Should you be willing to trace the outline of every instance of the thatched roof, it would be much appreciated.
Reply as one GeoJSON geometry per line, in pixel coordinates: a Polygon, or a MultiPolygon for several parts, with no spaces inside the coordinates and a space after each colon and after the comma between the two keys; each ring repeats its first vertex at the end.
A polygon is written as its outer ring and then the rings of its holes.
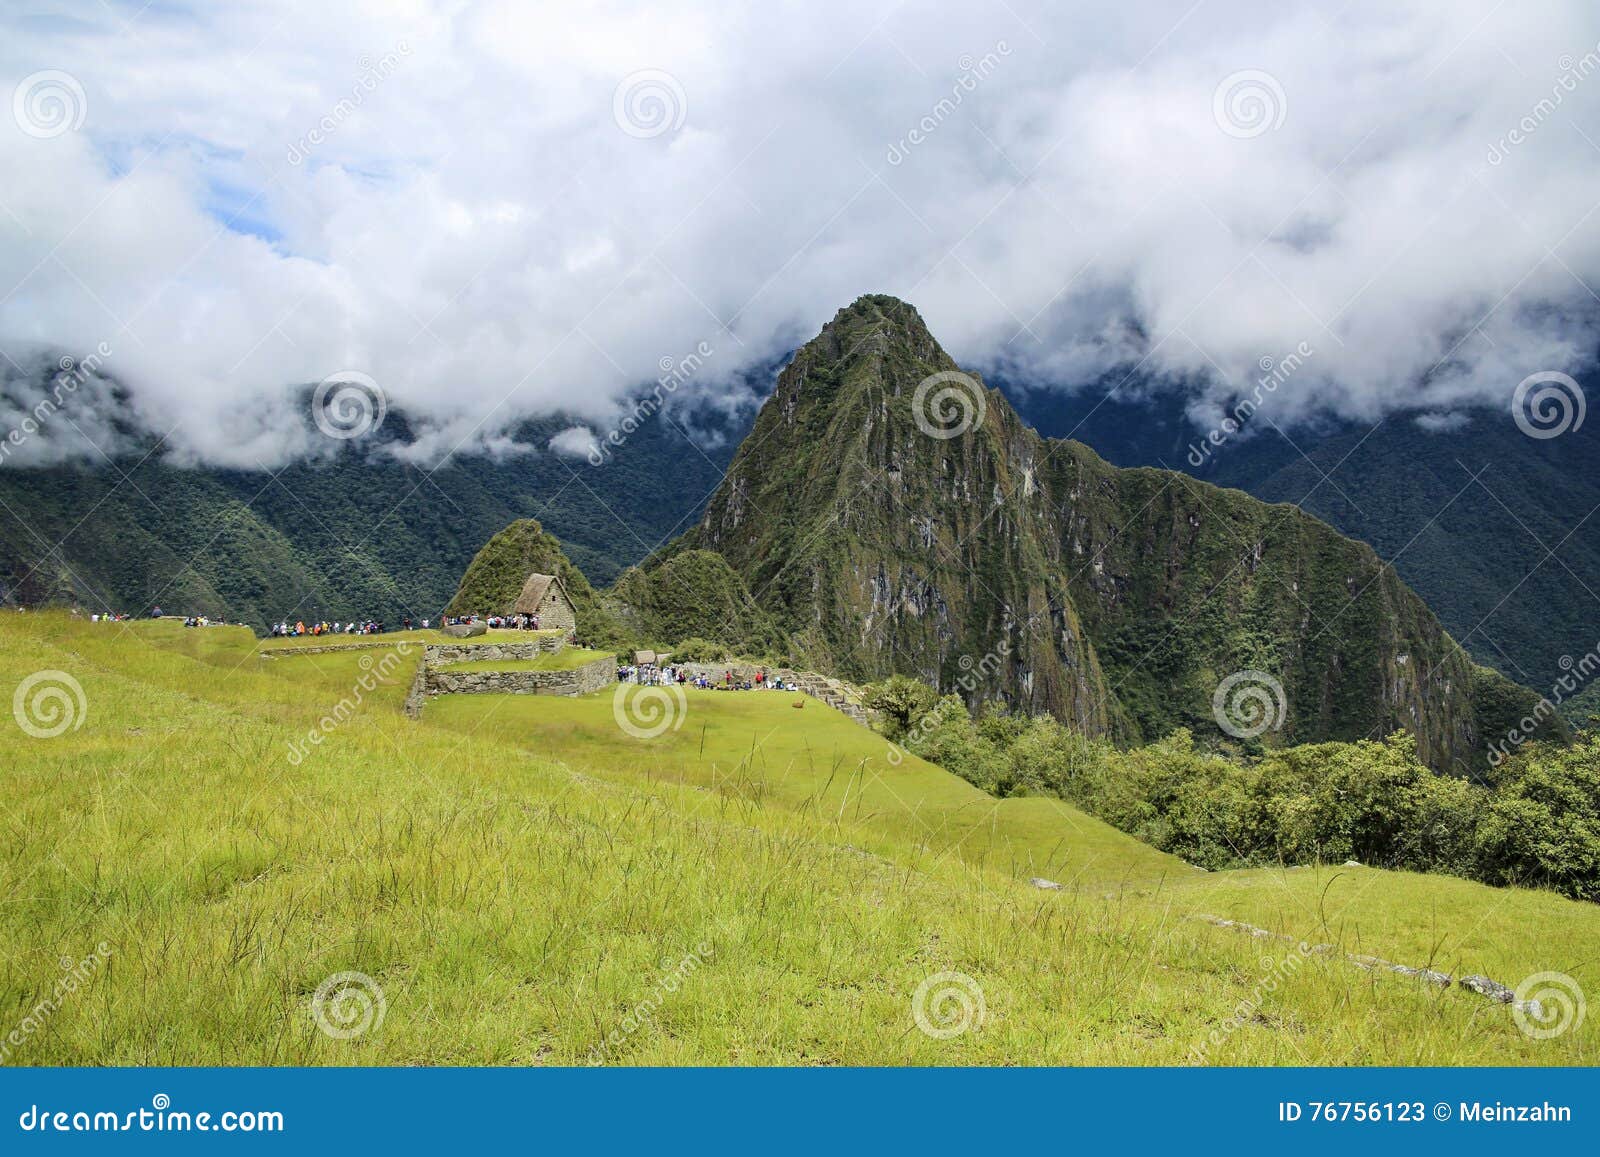
{"type": "Polygon", "coordinates": [[[570,604],[563,586],[556,576],[536,573],[532,573],[528,577],[521,592],[513,604],[509,613],[514,614],[537,614],[540,609],[552,583],[554,583],[564,599],[570,604]]]}
{"type": "Polygon", "coordinates": [[[655,652],[648,650],[636,650],[634,653],[634,665],[639,666],[650,665],[656,663],[656,657],[655,652]]]}

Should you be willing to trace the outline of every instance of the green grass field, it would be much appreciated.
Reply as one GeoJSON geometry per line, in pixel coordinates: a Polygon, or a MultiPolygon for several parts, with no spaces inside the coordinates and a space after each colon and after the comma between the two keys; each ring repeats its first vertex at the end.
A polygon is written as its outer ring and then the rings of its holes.
{"type": "MultiPolygon", "coordinates": [[[[1114,886],[1196,873],[1180,861],[1131,839],[1060,801],[1045,799],[998,800],[910,754],[891,764],[889,743],[839,713],[800,693],[711,691],[684,688],[678,725],[650,739],[635,738],[618,725],[616,695],[609,692],[569,699],[517,696],[447,696],[429,703],[428,720],[467,734],[491,731],[510,743],[622,784],[650,780],[704,788],[737,805],[787,807],[826,823],[851,822],[874,853],[899,856],[919,867],[952,856],[1014,876],[1047,878],[1064,884],[1114,886]]],[[[634,705],[643,689],[623,687],[621,710],[644,716],[648,708],[634,705]]]]}
{"type": "Polygon", "coordinates": [[[652,725],[637,689],[585,697],[449,697],[430,702],[420,724],[399,714],[420,647],[264,659],[246,631],[159,623],[92,625],[51,614],[0,615],[0,687],[43,676],[5,722],[0,880],[0,1041],[9,1064],[771,1064],[1185,1064],[1318,1064],[1594,1064],[1594,1020],[1547,1040],[1525,1035],[1508,1007],[1196,921],[1208,912],[1408,964],[1481,971],[1514,986],[1531,972],[1559,970],[1594,989],[1600,909],[1538,893],[1357,868],[1202,874],[1052,800],[996,801],[920,760],[889,763],[883,741],[814,701],[775,693],[688,693],[677,728],[640,740],[616,722],[652,725]],[[363,975],[333,1020],[365,1031],[333,1037],[312,1016],[318,990],[347,971],[363,975]],[[106,952],[62,994],[63,965],[106,952]],[[1034,874],[1068,885],[1058,892],[1028,886],[1034,874]],[[55,715],[37,692],[62,688],[55,715]]]}

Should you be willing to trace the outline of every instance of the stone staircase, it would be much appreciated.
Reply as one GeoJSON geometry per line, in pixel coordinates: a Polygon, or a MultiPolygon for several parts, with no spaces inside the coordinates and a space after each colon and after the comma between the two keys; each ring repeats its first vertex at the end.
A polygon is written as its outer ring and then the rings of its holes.
{"type": "Polygon", "coordinates": [[[810,672],[796,674],[796,683],[803,692],[836,709],[862,726],[869,726],[869,717],[864,707],[850,690],[838,680],[810,672]]]}

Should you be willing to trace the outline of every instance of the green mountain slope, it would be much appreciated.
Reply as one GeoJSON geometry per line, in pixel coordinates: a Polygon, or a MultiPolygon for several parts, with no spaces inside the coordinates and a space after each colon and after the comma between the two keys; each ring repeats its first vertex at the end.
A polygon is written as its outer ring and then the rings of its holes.
{"type": "MultiPolygon", "coordinates": [[[[1305,457],[1274,436],[1246,455],[1218,462],[1219,477],[1248,483],[1251,492],[1269,500],[1300,502],[1347,533],[1370,543],[1421,593],[1453,634],[1485,663],[1542,692],[1549,692],[1578,659],[1600,646],[1600,585],[1593,577],[1600,568],[1600,524],[1594,514],[1600,503],[1600,430],[1587,425],[1553,440],[1530,439],[1517,430],[1509,414],[1477,413],[1461,429],[1429,434],[1405,417],[1301,443],[1305,457]],[[1342,460],[1331,485],[1317,483],[1342,460]]],[[[1575,704],[1569,717],[1584,722],[1583,704],[1575,704]]]]}
{"type": "MultiPolygon", "coordinates": [[[[360,444],[348,447],[332,463],[295,465],[276,473],[176,467],[147,445],[110,463],[30,469],[9,461],[0,468],[0,603],[68,602],[93,610],[148,611],[152,606],[246,622],[259,629],[280,619],[375,617],[388,623],[438,615],[474,554],[495,533],[518,518],[537,518],[560,536],[567,556],[595,582],[606,583],[691,522],[696,500],[709,493],[720,472],[671,422],[659,420],[641,425],[622,454],[597,467],[542,451],[496,462],[482,457],[460,457],[429,473],[360,444]],[[673,462],[674,486],[660,486],[661,462],[673,462]]],[[[554,419],[525,425],[518,440],[540,447],[566,422],[554,419]]],[[[391,412],[381,433],[403,439],[403,417],[391,412]]]]}
{"type": "MultiPolygon", "coordinates": [[[[1377,423],[1329,421],[1285,431],[1272,427],[1283,415],[1269,406],[1239,435],[1212,449],[1186,413],[1187,398],[1124,369],[1070,393],[1007,385],[1007,393],[1025,419],[1043,433],[1077,437],[1119,466],[1169,466],[1273,502],[1294,502],[1344,533],[1368,543],[1419,593],[1452,634],[1478,661],[1546,694],[1600,641],[1600,552],[1600,424],[1591,420],[1550,440],[1530,438],[1517,427],[1508,408],[1462,411],[1424,426],[1416,413],[1393,413],[1377,423]]],[[[1583,723],[1600,702],[1600,688],[1562,704],[1569,719],[1583,723]]],[[[1593,373],[1575,370],[1584,382],[1593,373]]]]}
{"type": "Polygon", "coordinates": [[[1212,695],[1224,680],[1241,672],[1252,686],[1277,681],[1269,695],[1282,723],[1259,737],[1269,743],[1362,738],[1402,727],[1416,732],[1424,759],[1436,766],[1470,771],[1480,765],[1490,721],[1479,703],[1523,703],[1529,696],[1474,664],[1422,603],[1371,551],[1294,507],[1271,505],[1164,470],[1117,470],[1080,443],[1042,440],[993,390],[967,391],[956,436],[945,436],[960,414],[954,397],[937,413],[940,387],[963,389],[957,367],[934,340],[913,308],[891,298],[866,297],[840,313],[786,368],[699,525],[672,549],[714,549],[744,578],[758,603],[771,609],[811,664],[863,680],[904,672],[969,696],[1053,714],[1093,735],[1149,740],[1180,724],[1217,734],[1212,695]]]}
{"type": "Polygon", "coordinates": [[[668,644],[691,638],[703,638],[724,644],[741,654],[762,655],[783,649],[783,633],[773,618],[754,601],[744,581],[718,553],[699,550],[684,550],[647,569],[633,567],[624,572],[610,590],[608,602],[639,639],[668,644]]]}

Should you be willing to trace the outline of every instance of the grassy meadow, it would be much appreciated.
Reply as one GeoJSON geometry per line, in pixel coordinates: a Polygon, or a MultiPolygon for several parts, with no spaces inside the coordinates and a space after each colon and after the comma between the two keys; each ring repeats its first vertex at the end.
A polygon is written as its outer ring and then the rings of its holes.
{"type": "Polygon", "coordinates": [[[1052,799],[999,800],[910,755],[892,762],[886,742],[815,701],[777,692],[687,692],[666,730],[641,739],[617,722],[647,717],[639,688],[578,698],[478,696],[431,700],[420,723],[400,714],[422,641],[385,636],[394,648],[267,658],[246,631],[162,622],[96,625],[53,614],[0,615],[0,688],[65,688],[54,704],[26,698],[7,719],[0,801],[0,1054],[6,1064],[1222,1064],[1595,1064],[1595,1021],[1545,1040],[1521,1032],[1509,1007],[1194,920],[1206,912],[1411,965],[1484,972],[1508,984],[1553,969],[1599,988],[1600,908],[1540,893],[1361,868],[1202,873],[1052,799]],[[342,973],[358,973],[330,1014],[320,997],[342,973]]]}

